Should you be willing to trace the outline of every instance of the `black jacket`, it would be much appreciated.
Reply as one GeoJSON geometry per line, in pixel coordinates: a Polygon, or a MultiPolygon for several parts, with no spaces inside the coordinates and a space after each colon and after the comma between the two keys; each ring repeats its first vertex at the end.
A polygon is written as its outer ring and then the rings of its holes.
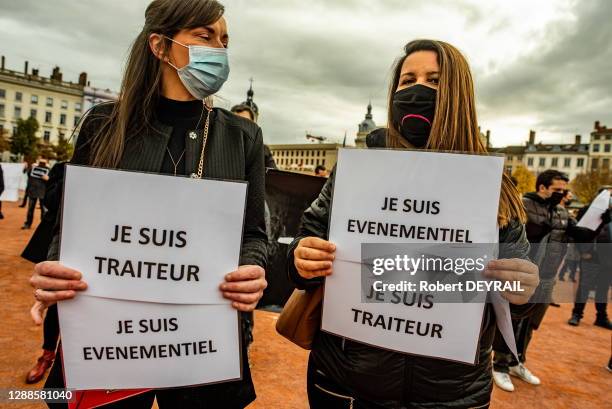
{"type": "Polygon", "coordinates": [[[48,174],[49,168],[45,166],[34,165],[29,171],[28,176],[28,183],[26,189],[26,194],[29,198],[44,199],[47,182],[42,179],[41,175],[48,174]]]}
{"type": "Polygon", "coordinates": [[[49,247],[53,239],[57,217],[61,202],[63,182],[65,171],[65,162],[58,162],[51,168],[44,197],[42,203],[47,210],[23,252],[21,256],[25,259],[34,263],[45,261],[47,258],[49,247]]]}
{"type": "MultiPolygon", "coordinates": [[[[248,182],[247,201],[239,265],[251,264],[265,267],[267,255],[267,238],[264,219],[264,200],[265,184],[263,141],[261,130],[256,124],[222,109],[214,108],[214,113],[206,148],[205,177],[226,180],[239,180],[248,182]]],[[[133,135],[127,139],[119,169],[159,173],[167,145],[173,129],[154,119],[151,128],[139,135],[133,135]]],[[[250,374],[245,342],[243,342],[242,362],[243,380],[198,387],[177,389],[187,400],[199,396],[208,397],[219,401],[224,400],[228,406],[244,407],[256,397],[250,374]]],[[[78,137],[71,163],[83,165],[89,165],[92,140],[112,109],[112,103],[106,103],[94,107],[89,115],[85,118],[78,137]]],[[[192,139],[185,135],[186,140],[185,163],[185,170],[188,175],[197,170],[203,138],[192,139]]],[[[49,260],[57,260],[59,253],[59,226],[56,226],[57,232],[49,249],[49,260]]],[[[54,383],[61,379],[61,364],[56,364],[45,387],[63,387],[54,383]]]]}
{"type": "MultiPolygon", "coordinates": [[[[313,363],[336,382],[343,385],[356,396],[378,402],[390,408],[402,407],[419,408],[466,408],[483,405],[489,402],[492,387],[491,372],[491,354],[497,319],[489,303],[485,309],[484,320],[480,336],[479,363],[475,366],[393,352],[346,339],[320,331],[316,335],[311,355],[313,363]]],[[[334,182],[334,170],[318,197],[303,214],[299,234],[294,240],[288,251],[288,271],[290,278],[299,289],[321,285],[322,279],[305,280],[299,275],[294,265],[293,252],[301,238],[312,236],[327,239],[331,200],[334,182]]],[[[506,244],[501,249],[500,258],[527,258],[529,249],[524,226],[515,221],[499,231],[499,241],[506,244]]],[[[530,305],[510,307],[514,318],[525,316],[530,312],[530,305]]]]}
{"type": "Polygon", "coordinates": [[[564,207],[558,205],[552,206],[535,192],[525,193],[523,203],[528,216],[528,221],[526,225],[527,238],[531,244],[530,258],[538,262],[540,269],[540,278],[549,279],[555,277],[566,251],[568,239],[572,238],[576,242],[588,241],[592,239],[592,233],[589,229],[578,227],[575,219],[572,218],[564,207]],[[547,242],[541,244],[545,248],[539,249],[541,240],[548,235],[547,242]],[[544,256],[538,257],[538,253],[544,256]]]}

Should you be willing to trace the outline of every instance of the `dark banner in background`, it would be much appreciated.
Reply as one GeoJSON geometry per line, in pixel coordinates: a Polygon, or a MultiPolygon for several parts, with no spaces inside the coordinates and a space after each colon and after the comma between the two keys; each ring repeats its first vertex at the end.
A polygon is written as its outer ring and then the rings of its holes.
{"type": "Polygon", "coordinates": [[[277,306],[282,307],[293,291],[293,286],[288,279],[287,275],[286,262],[288,246],[297,234],[302,213],[318,196],[327,178],[301,174],[273,169],[267,169],[266,176],[266,196],[268,239],[268,263],[266,274],[268,285],[258,306],[260,308],[277,306]]]}

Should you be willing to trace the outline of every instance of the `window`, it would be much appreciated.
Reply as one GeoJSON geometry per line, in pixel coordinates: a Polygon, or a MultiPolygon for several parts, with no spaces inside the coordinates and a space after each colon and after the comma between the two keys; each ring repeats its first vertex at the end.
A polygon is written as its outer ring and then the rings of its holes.
{"type": "Polygon", "coordinates": [[[575,166],[579,167],[583,167],[584,165],[584,158],[578,158],[577,161],[577,165],[575,166]]]}
{"type": "Polygon", "coordinates": [[[539,158],[539,166],[542,167],[546,166],[545,163],[546,163],[546,159],[542,157],[543,158],[539,158]]]}
{"type": "Polygon", "coordinates": [[[80,112],[81,112],[82,108],[82,104],[80,102],[76,102],[75,105],[75,111],[80,112]]]}
{"type": "Polygon", "coordinates": [[[21,117],[21,107],[17,106],[15,106],[14,109],[14,118],[16,119],[20,119],[21,117]]]}
{"type": "Polygon", "coordinates": [[[564,167],[567,168],[571,166],[571,158],[565,158],[564,161],[564,167]]]}
{"type": "Polygon", "coordinates": [[[551,162],[551,167],[557,167],[558,165],[558,159],[557,157],[553,157],[551,162]]]}
{"type": "Polygon", "coordinates": [[[508,161],[512,161],[513,160],[513,156],[512,155],[508,155],[507,158],[508,161]]]}
{"type": "Polygon", "coordinates": [[[599,140],[600,138],[600,136],[598,135],[594,135],[593,138],[595,140],[599,140]]]}
{"type": "Polygon", "coordinates": [[[50,140],[50,131],[46,130],[45,130],[43,134],[43,139],[45,142],[49,142],[50,140]]]}
{"type": "Polygon", "coordinates": [[[60,125],[64,125],[65,127],[66,123],[66,114],[62,114],[64,113],[60,114],[60,125]]]}
{"type": "Polygon", "coordinates": [[[611,150],[611,144],[605,144],[604,147],[604,152],[609,153],[611,150]]]}
{"type": "Polygon", "coordinates": [[[51,107],[53,106],[53,98],[51,97],[47,97],[46,102],[46,106],[51,107]]]}
{"type": "Polygon", "coordinates": [[[30,116],[31,118],[35,118],[36,120],[37,116],[37,110],[35,109],[31,109],[30,112],[30,116]]]}
{"type": "Polygon", "coordinates": [[[32,95],[31,98],[31,104],[38,104],[38,96],[36,95],[32,95]]]}
{"type": "Polygon", "coordinates": [[[604,158],[602,162],[602,167],[604,170],[609,169],[610,165],[609,158],[604,158]]]}
{"type": "Polygon", "coordinates": [[[74,125],[72,126],[76,127],[78,124],[80,120],[80,115],[79,117],[78,115],[74,117],[74,125]]]}
{"type": "Polygon", "coordinates": [[[15,94],[15,100],[19,102],[22,102],[23,98],[23,96],[22,92],[17,91],[15,94]]]}
{"type": "Polygon", "coordinates": [[[528,166],[531,166],[529,167],[533,166],[534,162],[534,158],[530,157],[529,159],[528,157],[528,166]]]}
{"type": "Polygon", "coordinates": [[[0,117],[4,117],[5,115],[5,106],[2,104],[0,104],[0,117]]]}
{"type": "Polygon", "coordinates": [[[591,164],[592,165],[591,168],[593,169],[597,169],[599,164],[598,162],[598,158],[593,158],[591,164]]]}
{"type": "Polygon", "coordinates": [[[64,100],[62,100],[61,103],[61,108],[63,109],[67,109],[68,107],[68,101],[64,100]]]}
{"type": "Polygon", "coordinates": [[[600,152],[600,145],[598,144],[594,144],[593,147],[593,152],[600,152]]]}
{"type": "Polygon", "coordinates": [[[45,122],[47,123],[51,123],[52,119],[52,113],[48,111],[45,114],[45,122]]]}
{"type": "Polygon", "coordinates": [[[3,100],[6,96],[6,90],[4,89],[0,89],[0,98],[3,98],[3,100]]]}

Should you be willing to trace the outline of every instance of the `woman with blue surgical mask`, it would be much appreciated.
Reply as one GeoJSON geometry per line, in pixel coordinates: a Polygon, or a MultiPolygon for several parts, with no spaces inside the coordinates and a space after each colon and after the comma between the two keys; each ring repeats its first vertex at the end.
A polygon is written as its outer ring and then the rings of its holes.
{"type": "MultiPolygon", "coordinates": [[[[248,181],[248,190],[239,269],[227,274],[219,289],[234,308],[244,313],[252,311],[261,297],[266,286],[265,271],[267,239],[264,218],[264,154],[261,130],[255,123],[212,105],[212,96],[220,90],[229,75],[228,45],[229,39],[223,6],[215,0],[154,0],[146,9],[144,27],[133,43],[128,59],[118,101],[95,106],[84,119],[80,129],[71,163],[97,167],[133,170],[188,177],[248,181]]],[[[256,398],[248,364],[247,343],[242,341],[242,379],[221,384],[171,389],[155,390],[103,406],[110,408],[151,408],[155,397],[161,409],[201,407],[220,408],[243,408],[256,398]]],[[[44,309],[58,301],[77,297],[88,285],[81,280],[81,273],[61,265],[56,261],[47,261],[36,265],[31,281],[36,301],[31,311],[35,323],[41,323],[44,309]]],[[[64,388],[61,359],[57,359],[44,387],[64,388]]],[[[49,260],[58,260],[59,225],[49,252],[49,260]]],[[[50,407],[68,407],[64,404],[50,404],[50,407]]]]}

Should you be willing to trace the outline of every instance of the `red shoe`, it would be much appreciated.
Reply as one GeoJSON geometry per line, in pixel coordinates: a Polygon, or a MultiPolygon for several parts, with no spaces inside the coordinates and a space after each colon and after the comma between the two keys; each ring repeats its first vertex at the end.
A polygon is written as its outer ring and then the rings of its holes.
{"type": "Polygon", "coordinates": [[[37,362],[34,366],[29,372],[26,377],[26,383],[30,384],[39,382],[44,376],[46,372],[51,366],[54,360],[55,356],[55,352],[53,351],[44,350],[43,354],[39,357],[37,362]]]}

